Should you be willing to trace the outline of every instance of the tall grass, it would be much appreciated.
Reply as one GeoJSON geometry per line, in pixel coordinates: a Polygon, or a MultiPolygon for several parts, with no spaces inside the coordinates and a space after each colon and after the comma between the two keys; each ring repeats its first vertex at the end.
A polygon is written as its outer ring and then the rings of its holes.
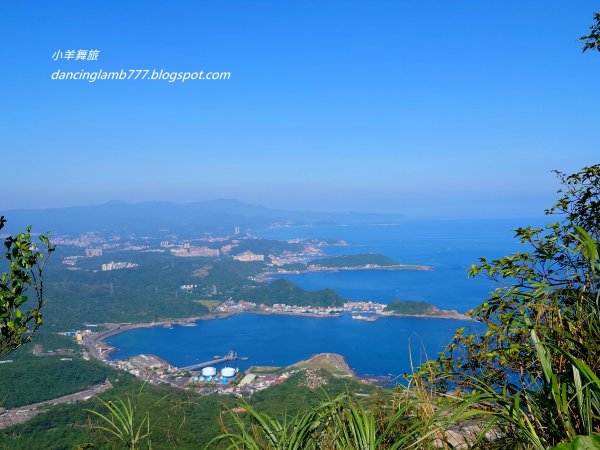
{"type": "Polygon", "coordinates": [[[144,448],[148,450],[152,450],[151,430],[152,426],[150,415],[152,409],[159,405],[167,396],[162,397],[147,409],[140,410],[139,403],[145,385],[142,385],[139,391],[134,395],[127,395],[123,398],[118,396],[115,400],[106,401],[102,399],[98,399],[102,411],[94,410],[86,410],[99,421],[91,423],[91,428],[104,433],[110,439],[112,448],[126,448],[130,450],[141,450],[144,448]]]}
{"type": "MultiPolygon", "coordinates": [[[[292,416],[278,420],[264,413],[259,412],[245,402],[242,412],[225,409],[221,421],[223,432],[209,443],[206,449],[289,450],[312,449],[369,450],[385,450],[439,448],[450,448],[454,445],[447,435],[449,428],[459,423],[466,423],[481,412],[471,408],[470,401],[447,403],[443,406],[430,404],[424,405],[414,396],[403,393],[385,401],[358,401],[350,393],[344,393],[334,398],[326,398],[318,405],[292,416]],[[423,411],[429,412],[423,416],[423,411]]],[[[470,445],[480,441],[479,436],[474,436],[470,445]]],[[[462,444],[469,442],[463,439],[462,444]]]]}

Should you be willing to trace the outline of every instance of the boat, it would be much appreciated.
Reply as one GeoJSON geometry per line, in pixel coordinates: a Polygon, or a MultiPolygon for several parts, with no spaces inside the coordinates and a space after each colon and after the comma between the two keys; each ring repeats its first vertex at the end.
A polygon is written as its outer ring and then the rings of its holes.
{"type": "Polygon", "coordinates": [[[376,320],[377,318],[376,316],[372,316],[356,315],[352,315],[352,319],[357,320],[362,320],[372,322],[376,320]]]}

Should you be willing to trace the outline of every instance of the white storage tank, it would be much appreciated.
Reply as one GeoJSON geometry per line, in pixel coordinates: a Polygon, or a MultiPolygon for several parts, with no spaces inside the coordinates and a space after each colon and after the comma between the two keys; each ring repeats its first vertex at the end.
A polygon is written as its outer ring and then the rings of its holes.
{"type": "Polygon", "coordinates": [[[206,378],[213,377],[216,375],[217,371],[215,367],[206,367],[202,369],[202,376],[206,378]]]}
{"type": "Polygon", "coordinates": [[[221,371],[222,378],[223,377],[228,378],[233,378],[235,375],[235,369],[230,367],[224,367],[221,371]]]}

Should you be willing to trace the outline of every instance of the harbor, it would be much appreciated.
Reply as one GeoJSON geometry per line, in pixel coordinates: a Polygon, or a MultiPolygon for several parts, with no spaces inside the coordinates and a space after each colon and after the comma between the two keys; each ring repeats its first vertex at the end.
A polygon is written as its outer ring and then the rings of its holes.
{"type": "Polygon", "coordinates": [[[237,353],[231,350],[226,356],[214,359],[210,361],[194,364],[181,368],[181,370],[186,370],[193,371],[207,367],[220,364],[226,362],[230,361],[234,361],[238,359],[237,353]]]}

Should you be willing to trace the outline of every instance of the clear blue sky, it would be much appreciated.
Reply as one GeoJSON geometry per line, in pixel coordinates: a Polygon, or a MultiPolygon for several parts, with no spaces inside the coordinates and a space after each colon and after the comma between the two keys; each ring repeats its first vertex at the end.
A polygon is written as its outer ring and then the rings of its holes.
{"type": "Polygon", "coordinates": [[[600,4],[596,1],[340,1],[38,2],[4,1],[0,2],[0,165],[0,209],[95,204],[113,199],[190,201],[227,197],[277,207],[323,210],[398,211],[413,216],[467,216],[536,215],[552,201],[557,187],[551,169],[570,172],[599,161],[600,53],[582,54],[577,37],[586,33],[600,4]],[[231,80],[172,83],[145,80],[87,82],[50,80],[52,71],[81,70],[155,69],[173,71],[230,71],[231,80]],[[52,61],[55,50],[99,49],[98,62],[52,61]]]}

